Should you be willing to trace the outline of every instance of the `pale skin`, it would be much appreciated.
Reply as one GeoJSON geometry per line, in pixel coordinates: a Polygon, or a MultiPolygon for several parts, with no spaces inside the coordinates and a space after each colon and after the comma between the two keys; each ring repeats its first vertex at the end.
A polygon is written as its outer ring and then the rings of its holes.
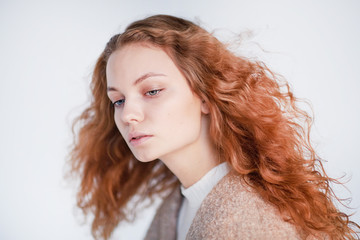
{"type": "Polygon", "coordinates": [[[108,92],[108,97],[114,105],[115,111],[114,117],[117,127],[134,155],[139,161],[147,162],[159,159],[176,175],[182,184],[186,188],[194,184],[211,169],[219,164],[209,137],[209,109],[205,102],[192,92],[185,78],[168,55],[162,49],[144,44],[131,44],[114,51],[109,58],[106,69],[108,92]]]}

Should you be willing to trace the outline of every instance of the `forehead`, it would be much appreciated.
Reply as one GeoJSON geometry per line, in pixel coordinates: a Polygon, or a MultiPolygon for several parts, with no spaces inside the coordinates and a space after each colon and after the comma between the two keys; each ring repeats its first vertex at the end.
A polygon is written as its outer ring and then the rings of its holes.
{"type": "Polygon", "coordinates": [[[127,45],[113,52],[110,56],[107,63],[106,70],[107,79],[111,81],[114,78],[135,78],[147,72],[156,72],[160,71],[164,74],[173,72],[178,70],[172,60],[165,51],[160,48],[154,46],[141,44],[130,44],[132,45],[127,45]]]}

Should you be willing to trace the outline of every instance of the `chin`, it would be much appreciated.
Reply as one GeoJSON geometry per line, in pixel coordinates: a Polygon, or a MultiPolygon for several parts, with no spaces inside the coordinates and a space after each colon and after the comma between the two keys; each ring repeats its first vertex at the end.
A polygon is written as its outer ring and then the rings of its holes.
{"type": "Polygon", "coordinates": [[[138,161],[146,163],[146,162],[150,162],[159,159],[156,157],[151,155],[141,154],[134,154],[135,157],[138,161]]]}

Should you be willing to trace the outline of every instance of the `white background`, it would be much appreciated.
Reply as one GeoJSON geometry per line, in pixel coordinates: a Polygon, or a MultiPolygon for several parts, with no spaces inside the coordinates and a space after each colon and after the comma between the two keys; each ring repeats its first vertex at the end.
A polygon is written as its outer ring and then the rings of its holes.
{"type": "MultiPolygon", "coordinates": [[[[65,161],[71,139],[70,128],[71,121],[87,103],[88,89],[92,67],[109,38],[120,31],[133,20],[160,13],[172,14],[193,20],[200,19],[207,30],[221,29],[219,33],[228,36],[250,30],[255,35],[242,45],[243,51],[258,56],[290,82],[297,96],[311,101],[315,115],[313,134],[314,145],[320,156],[328,161],[325,166],[330,176],[339,177],[346,173],[347,187],[351,193],[341,187],[336,187],[336,193],[341,197],[353,197],[351,204],[355,211],[359,211],[360,203],[360,158],[358,152],[360,148],[360,76],[360,1],[269,1],[265,0],[231,1],[138,1],[37,1],[1,0],[0,5],[0,197],[0,240],[42,239],[91,239],[89,227],[90,222],[81,226],[81,214],[75,207],[75,184],[64,181],[65,161]],[[257,43],[268,52],[260,52],[257,43]]],[[[142,239],[154,212],[153,208],[140,214],[136,222],[119,227],[112,239],[142,239]]],[[[360,224],[360,212],[351,218],[360,224]]]]}

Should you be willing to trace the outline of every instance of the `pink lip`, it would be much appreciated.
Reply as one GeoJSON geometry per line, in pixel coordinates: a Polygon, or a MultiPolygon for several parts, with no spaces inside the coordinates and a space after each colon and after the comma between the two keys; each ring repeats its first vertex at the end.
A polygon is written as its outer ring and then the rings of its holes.
{"type": "Polygon", "coordinates": [[[136,146],[139,145],[147,140],[153,136],[153,135],[148,134],[140,132],[132,132],[128,134],[128,141],[132,146],[136,146]]]}
{"type": "Polygon", "coordinates": [[[152,137],[152,135],[143,135],[136,139],[132,139],[128,142],[133,146],[137,146],[141,144],[146,141],[152,137]]]}

